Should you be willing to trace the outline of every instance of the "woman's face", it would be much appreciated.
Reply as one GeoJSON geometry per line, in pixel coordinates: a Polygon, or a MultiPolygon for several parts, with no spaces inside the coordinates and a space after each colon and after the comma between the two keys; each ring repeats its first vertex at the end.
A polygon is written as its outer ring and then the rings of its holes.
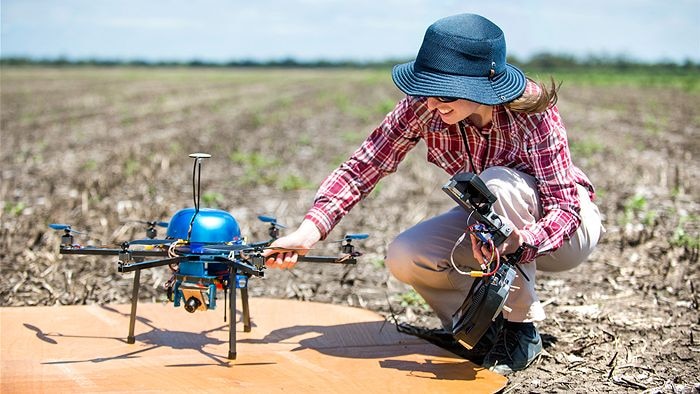
{"type": "Polygon", "coordinates": [[[488,116],[490,120],[491,107],[486,106],[463,99],[459,99],[455,101],[448,102],[444,102],[434,97],[428,97],[427,102],[428,108],[432,111],[437,111],[444,122],[448,124],[455,124],[475,114],[480,115],[484,117],[488,116]]]}

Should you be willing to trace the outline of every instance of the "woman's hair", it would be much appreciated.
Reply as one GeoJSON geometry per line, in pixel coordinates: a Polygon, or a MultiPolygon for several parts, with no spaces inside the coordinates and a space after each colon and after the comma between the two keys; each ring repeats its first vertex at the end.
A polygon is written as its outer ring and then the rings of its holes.
{"type": "Polygon", "coordinates": [[[559,88],[554,81],[554,79],[550,77],[550,81],[551,85],[548,87],[545,83],[535,81],[528,77],[527,80],[535,84],[540,88],[536,89],[526,89],[522,95],[516,99],[504,105],[512,111],[526,113],[540,113],[545,111],[551,106],[556,104],[558,97],[557,92],[559,88]]]}

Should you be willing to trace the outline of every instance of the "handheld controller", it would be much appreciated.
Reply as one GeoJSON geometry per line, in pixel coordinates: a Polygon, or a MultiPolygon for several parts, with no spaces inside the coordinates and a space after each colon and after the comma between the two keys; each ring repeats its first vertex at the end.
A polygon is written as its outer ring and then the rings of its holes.
{"type": "MultiPolygon", "coordinates": [[[[453,322],[452,333],[456,340],[468,349],[472,349],[478,342],[504,308],[516,274],[517,265],[526,247],[532,247],[523,243],[513,254],[501,258],[500,264],[493,274],[485,275],[475,279],[471,288],[462,304],[453,315],[453,322]]],[[[446,193],[465,210],[469,211],[476,222],[476,228],[480,231],[476,234],[483,243],[492,243],[493,247],[501,245],[512,232],[512,228],[497,214],[492,210],[492,205],[496,202],[497,198],[477,175],[468,172],[455,175],[442,189],[446,193]]],[[[530,280],[521,272],[526,279],[530,280]]]]}

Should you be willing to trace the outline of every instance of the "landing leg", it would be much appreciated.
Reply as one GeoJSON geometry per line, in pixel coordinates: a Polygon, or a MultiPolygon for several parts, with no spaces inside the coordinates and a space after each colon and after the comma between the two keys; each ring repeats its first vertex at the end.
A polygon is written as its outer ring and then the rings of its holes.
{"type": "Polygon", "coordinates": [[[130,318],[129,329],[129,333],[127,337],[127,343],[131,344],[135,343],[135,338],[134,334],[136,314],[138,299],[140,283],[140,269],[134,270],[134,279],[132,291],[131,309],[130,318]]]}
{"type": "Polygon", "coordinates": [[[249,308],[248,297],[248,292],[247,288],[241,288],[242,306],[244,329],[245,332],[251,332],[251,325],[249,308]]]}
{"type": "Polygon", "coordinates": [[[228,283],[230,296],[229,303],[229,313],[230,317],[229,328],[229,348],[228,359],[232,360],[236,360],[236,324],[237,320],[236,313],[236,268],[231,266],[229,273],[229,279],[228,283]]]}

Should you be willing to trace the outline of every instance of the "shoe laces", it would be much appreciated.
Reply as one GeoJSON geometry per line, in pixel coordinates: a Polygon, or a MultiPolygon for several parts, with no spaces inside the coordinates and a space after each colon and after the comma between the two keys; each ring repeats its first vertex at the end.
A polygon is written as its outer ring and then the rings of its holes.
{"type": "Polygon", "coordinates": [[[498,340],[491,351],[490,356],[502,362],[505,361],[512,361],[514,352],[515,352],[520,344],[520,340],[524,330],[523,328],[516,328],[505,324],[499,335],[498,340]]]}

